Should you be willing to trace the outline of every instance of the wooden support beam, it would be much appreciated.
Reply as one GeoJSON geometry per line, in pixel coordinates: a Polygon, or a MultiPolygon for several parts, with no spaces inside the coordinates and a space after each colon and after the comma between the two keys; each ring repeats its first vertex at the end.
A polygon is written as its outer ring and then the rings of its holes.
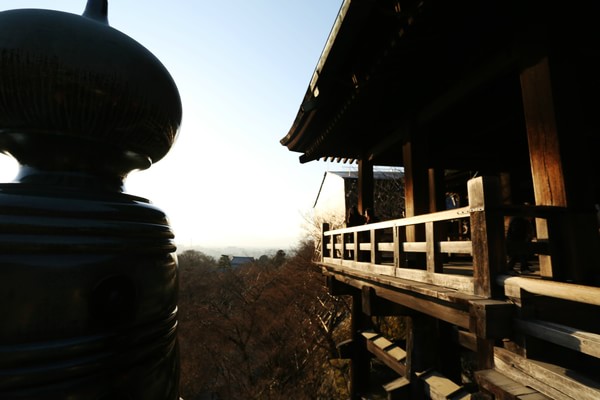
{"type": "Polygon", "coordinates": [[[474,352],[478,351],[477,350],[477,340],[476,336],[472,333],[464,330],[457,329],[457,333],[456,338],[459,345],[474,352]]]}
{"type": "Polygon", "coordinates": [[[335,279],[335,277],[328,275],[326,278],[328,290],[330,295],[334,296],[351,295],[357,294],[358,292],[357,288],[335,279]]]}
{"type": "MultiPolygon", "coordinates": [[[[423,314],[418,314],[411,317],[407,317],[407,335],[406,344],[407,348],[406,367],[406,376],[412,381],[416,378],[418,373],[428,370],[437,366],[438,360],[439,333],[437,327],[437,320],[423,314]]],[[[412,385],[412,398],[421,398],[420,385],[412,385]]]]}
{"type": "Polygon", "coordinates": [[[405,362],[406,356],[406,351],[396,344],[379,334],[372,332],[363,332],[362,334],[366,341],[367,350],[391,369],[400,375],[405,376],[407,375],[405,362]]]}
{"type": "Polygon", "coordinates": [[[515,309],[514,305],[508,302],[495,300],[474,300],[470,302],[470,329],[476,336],[487,339],[499,339],[508,337],[513,333],[512,324],[512,320],[514,316],[515,309]]]}
{"type": "Polygon", "coordinates": [[[422,283],[418,283],[387,277],[379,279],[387,284],[378,284],[377,277],[372,274],[353,272],[353,277],[331,271],[328,266],[327,273],[348,285],[359,289],[365,286],[371,286],[375,289],[378,296],[416,311],[445,321],[464,328],[470,328],[470,318],[468,309],[470,300],[478,299],[474,296],[466,295],[450,289],[422,283]]]}
{"type": "Polygon", "coordinates": [[[600,335],[590,332],[586,332],[566,326],[545,321],[533,320],[515,320],[515,327],[522,333],[533,336],[559,345],[600,359],[600,335]]]}
{"type": "Polygon", "coordinates": [[[509,337],[512,332],[511,324],[513,315],[514,306],[510,303],[492,300],[482,300],[478,301],[472,301],[470,307],[471,325],[470,329],[476,336],[475,342],[476,346],[477,369],[485,369],[493,367],[494,359],[494,343],[495,339],[509,337]]]}
{"type": "Polygon", "coordinates": [[[480,388],[492,394],[495,400],[551,400],[546,396],[541,394],[536,390],[519,383],[507,377],[494,369],[488,369],[475,372],[475,378],[480,388]]]}
{"type": "Polygon", "coordinates": [[[593,381],[588,378],[584,377],[572,370],[567,370],[559,366],[538,361],[527,359],[505,349],[495,347],[495,369],[510,378],[522,384],[533,388],[546,395],[551,398],[557,399],[574,400],[596,400],[600,398],[600,389],[597,381],[593,381]]]}
{"type": "Polygon", "coordinates": [[[412,309],[378,296],[374,288],[370,286],[363,286],[362,291],[362,305],[364,313],[369,316],[401,316],[410,315],[414,313],[412,309]]]}
{"type": "Polygon", "coordinates": [[[362,311],[362,296],[360,291],[356,290],[356,294],[352,295],[351,318],[351,333],[353,342],[359,345],[354,345],[350,366],[350,394],[352,399],[357,398],[362,393],[366,392],[370,384],[370,355],[362,340],[361,332],[372,329],[372,323],[370,318],[362,311]]]}

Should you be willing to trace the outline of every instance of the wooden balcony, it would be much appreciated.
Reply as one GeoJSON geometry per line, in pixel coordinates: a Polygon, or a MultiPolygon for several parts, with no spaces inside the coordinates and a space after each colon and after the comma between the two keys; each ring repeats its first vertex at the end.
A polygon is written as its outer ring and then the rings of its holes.
{"type": "MultiPolygon", "coordinates": [[[[320,263],[333,295],[351,295],[356,299],[353,319],[360,320],[359,315],[402,315],[413,319],[405,350],[408,355],[396,361],[370,340],[380,335],[376,332],[365,334],[366,326],[355,326],[360,333],[354,337],[374,356],[380,359],[403,378],[403,391],[411,381],[427,386],[426,376],[438,376],[435,366],[419,361],[410,352],[423,353],[425,344],[418,337],[420,330],[413,317],[421,315],[452,325],[456,333],[451,344],[472,351],[476,359],[475,375],[480,388],[501,398],[512,398],[515,388],[528,388],[523,393],[536,393],[543,398],[589,399],[600,398],[600,289],[596,282],[577,282],[581,277],[593,276],[593,260],[584,266],[573,264],[578,250],[567,236],[573,221],[581,221],[581,215],[559,207],[501,205],[498,185],[493,180],[478,178],[468,182],[469,206],[461,208],[349,228],[330,230],[324,225],[320,263]],[[508,218],[516,215],[532,217],[547,235],[540,235],[526,247],[533,257],[534,272],[523,276],[507,268],[505,225],[508,218]],[[449,228],[452,224],[469,228],[462,238],[448,237],[449,228]]],[[[458,388],[464,394],[463,382],[454,382],[444,386],[458,388]]],[[[592,239],[579,243],[594,243],[592,239]]]]}

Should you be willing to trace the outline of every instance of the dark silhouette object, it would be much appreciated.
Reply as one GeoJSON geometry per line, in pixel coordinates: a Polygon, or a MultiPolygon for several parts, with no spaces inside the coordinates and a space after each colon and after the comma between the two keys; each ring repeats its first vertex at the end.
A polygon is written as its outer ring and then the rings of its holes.
{"type": "Polygon", "coordinates": [[[348,210],[348,215],[346,221],[346,227],[351,227],[361,225],[364,223],[364,217],[360,215],[357,206],[353,206],[348,210]]]}
{"type": "MultiPolygon", "coordinates": [[[[348,214],[346,220],[346,227],[350,227],[362,225],[364,222],[364,218],[359,212],[357,206],[353,206],[348,210],[348,214]]],[[[346,234],[344,239],[346,243],[354,243],[354,235],[350,233],[346,234]]],[[[349,250],[347,254],[349,258],[353,258],[354,254],[353,250],[349,250]]]]}
{"type": "Polygon", "coordinates": [[[106,24],[107,0],[90,0],[83,15],[40,9],[0,11],[0,151],[12,155],[20,164],[20,172],[14,183],[0,184],[0,313],[3,322],[0,331],[0,399],[116,399],[179,400],[179,360],[177,336],[178,270],[174,237],[165,214],[145,199],[124,193],[124,181],[129,171],[146,168],[166,155],[179,132],[182,108],[179,93],[172,77],[156,57],[136,41],[106,24]]]}
{"type": "Polygon", "coordinates": [[[530,243],[533,237],[533,228],[529,219],[521,216],[515,216],[510,219],[506,237],[507,251],[509,258],[508,265],[509,269],[514,269],[518,262],[520,267],[520,272],[531,272],[529,261],[531,254],[527,247],[528,243],[530,243]]]}
{"type": "Polygon", "coordinates": [[[366,208],[364,214],[364,223],[367,224],[377,222],[380,220],[376,217],[372,208],[366,208]]]}

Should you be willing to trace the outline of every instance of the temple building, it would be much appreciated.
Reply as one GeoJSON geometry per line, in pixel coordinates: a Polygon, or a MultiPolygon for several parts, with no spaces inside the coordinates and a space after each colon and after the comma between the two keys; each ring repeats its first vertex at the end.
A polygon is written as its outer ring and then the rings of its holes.
{"type": "Polygon", "coordinates": [[[462,399],[467,398],[512,399],[600,399],[600,238],[597,212],[600,201],[600,125],[597,117],[600,57],[599,2],[586,1],[571,5],[541,1],[344,0],[295,118],[280,144],[299,155],[300,164],[325,160],[357,164],[359,211],[374,207],[373,186],[375,169],[382,166],[404,168],[405,216],[356,227],[338,228],[323,224],[321,257],[317,262],[326,277],[331,294],[352,298],[352,335],[340,345],[340,356],[351,360],[352,398],[360,398],[371,389],[370,363],[377,358],[398,376],[384,385],[390,399],[462,399]],[[404,319],[407,330],[403,343],[391,340],[371,324],[375,316],[396,316],[404,319]],[[511,222],[524,224],[520,235],[512,235],[511,222]]]}

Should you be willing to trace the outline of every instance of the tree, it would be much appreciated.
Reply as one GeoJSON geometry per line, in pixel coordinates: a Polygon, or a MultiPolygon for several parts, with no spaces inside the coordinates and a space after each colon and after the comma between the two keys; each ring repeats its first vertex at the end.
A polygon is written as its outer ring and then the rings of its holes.
{"type": "Polygon", "coordinates": [[[279,399],[287,397],[297,399],[325,399],[344,398],[345,394],[336,394],[333,376],[343,376],[329,359],[336,353],[336,343],[348,319],[349,306],[345,300],[328,295],[321,272],[313,265],[314,243],[306,240],[288,256],[282,251],[275,254],[267,266],[262,262],[245,265],[237,269],[220,269],[214,259],[211,265],[187,265],[200,260],[209,261],[195,254],[182,254],[181,319],[182,398],[192,399],[200,393],[218,393],[220,399],[279,399]]]}
{"type": "Polygon", "coordinates": [[[209,385],[212,378],[211,363],[204,355],[202,349],[198,344],[208,340],[207,333],[203,328],[201,322],[204,316],[201,310],[201,305],[205,301],[212,285],[212,280],[217,270],[217,263],[214,258],[197,251],[190,250],[178,255],[180,282],[178,309],[178,338],[180,350],[181,370],[180,384],[181,396],[187,400],[193,400],[196,394],[200,393],[209,385]]]}
{"type": "Polygon", "coordinates": [[[221,255],[221,256],[219,259],[218,264],[220,268],[230,268],[231,266],[231,260],[229,256],[227,255],[221,255]]]}
{"type": "Polygon", "coordinates": [[[316,214],[313,211],[301,214],[304,220],[302,226],[306,240],[312,242],[314,247],[314,255],[315,259],[319,259],[322,251],[322,232],[323,224],[325,223],[329,224],[329,229],[334,229],[343,228],[345,225],[345,217],[343,209],[336,212],[316,214]]]}
{"type": "Polygon", "coordinates": [[[273,258],[273,264],[277,267],[281,266],[286,260],[286,253],[282,250],[278,250],[273,258]]]}

